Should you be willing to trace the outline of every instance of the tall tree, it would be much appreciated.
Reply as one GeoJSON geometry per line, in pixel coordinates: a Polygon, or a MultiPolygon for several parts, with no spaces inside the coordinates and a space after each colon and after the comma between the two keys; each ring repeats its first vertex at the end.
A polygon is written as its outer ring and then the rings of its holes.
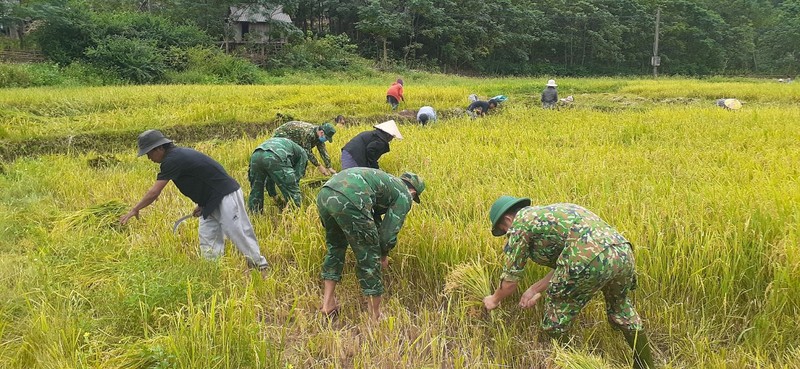
{"type": "Polygon", "coordinates": [[[357,30],[371,35],[382,43],[382,62],[385,67],[388,62],[388,43],[390,39],[397,39],[404,33],[408,31],[409,25],[409,19],[402,2],[397,0],[369,0],[367,4],[358,11],[359,20],[356,24],[357,30]]]}
{"type": "Polygon", "coordinates": [[[770,70],[779,73],[790,75],[795,75],[800,73],[800,0],[786,0],[776,10],[774,22],[768,29],[764,31],[763,35],[760,39],[764,46],[763,58],[761,64],[768,66],[770,70]]]}
{"type": "Polygon", "coordinates": [[[662,19],[660,45],[663,70],[669,73],[695,75],[718,73],[726,69],[728,58],[726,50],[734,40],[729,26],[719,14],[693,1],[685,0],[665,0],[660,5],[662,9],[662,19]]]}

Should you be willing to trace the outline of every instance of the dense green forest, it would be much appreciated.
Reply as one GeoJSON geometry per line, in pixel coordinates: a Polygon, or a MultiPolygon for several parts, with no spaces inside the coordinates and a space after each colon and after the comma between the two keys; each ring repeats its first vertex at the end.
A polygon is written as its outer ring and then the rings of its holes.
{"type": "MultiPolygon", "coordinates": [[[[451,73],[494,75],[637,75],[650,74],[657,12],[660,8],[659,37],[660,73],[676,75],[726,75],[795,76],[800,68],[800,0],[551,0],[537,1],[511,0],[477,1],[453,0],[278,0],[256,2],[271,6],[281,5],[294,23],[281,31],[295,48],[271,59],[266,67],[290,67],[307,64],[305,59],[342,58],[338,53],[354,53],[384,66],[398,66],[451,73]],[[309,47],[310,40],[327,40],[309,47]]],[[[33,30],[23,43],[36,44],[52,60],[62,66],[78,61],[113,70],[116,53],[125,52],[132,60],[122,62],[146,66],[123,77],[140,83],[159,79],[161,71],[187,61],[186,52],[177,51],[200,47],[215,48],[225,37],[228,7],[248,0],[7,0],[0,2],[0,21],[5,29],[23,23],[33,30]]],[[[332,69],[343,64],[334,61],[332,69]]]]}

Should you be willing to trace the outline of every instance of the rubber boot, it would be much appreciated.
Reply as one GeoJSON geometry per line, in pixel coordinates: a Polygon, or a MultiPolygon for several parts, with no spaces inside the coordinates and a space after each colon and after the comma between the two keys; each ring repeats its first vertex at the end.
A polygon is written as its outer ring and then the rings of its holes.
{"type": "Polygon", "coordinates": [[[622,330],[624,336],[628,344],[633,350],[633,369],[655,369],[653,362],[651,350],[647,337],[644,330],[638,331],[622,330]]]}

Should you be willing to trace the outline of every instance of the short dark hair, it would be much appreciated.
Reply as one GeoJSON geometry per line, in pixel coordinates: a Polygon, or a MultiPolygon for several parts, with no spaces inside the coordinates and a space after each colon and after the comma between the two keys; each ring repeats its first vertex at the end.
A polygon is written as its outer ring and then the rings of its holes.
{"type": "Polygon", "coordinates": [[[343,115],[338,115],[334,120],[336,123],[340,123],[344,121],[345,117],[343,115]]]}
{"type": "Polygon", "coordinates": [[[430,118],[428,115],[429,114],[421,114],[418,118],[419,122],[424,125],[427,123],[430,118]]]}
{"type": "Polygon", "coordinates": [[[156,147],[157,148],[162,148],[166,151],[167,151],[176,147],[173,142],[169,142],[164,144],[163,144],[156,147]]]}
{"type": "Polygon", "coordinates": [[[492,105],[497,106],[498,104],[498,102],[496,100],[492,99],[491,98],[488,102],[489,105],[492,105]]]}

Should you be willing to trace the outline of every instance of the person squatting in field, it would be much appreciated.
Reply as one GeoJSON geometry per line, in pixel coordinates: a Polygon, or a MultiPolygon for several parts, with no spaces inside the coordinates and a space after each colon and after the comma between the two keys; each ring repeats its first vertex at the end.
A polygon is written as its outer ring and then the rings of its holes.
{"type": "Polygon", "coordinates": [[[558,107],[555,105],[559,102],[557,90],[556,88],[557,86],[555,80],[550,79],[547,84],[541,95],[541,101],[543,109],[552,109],[558,107]]]}
{"type": "Polygon", "coordinates": [[[389,143],[395,138],[399,139],[403,138],[394,120],[390,120],[374,126],[375,130],[361,132],[350,140],[342,149],[341,158],[341,166],[343,170],[355,167],[366,167],[379,169],[378,161],[382,155],[390,151],[389,143]]]}
{"type": "Polygon", "coordinates": [[[496,108],[498,103],[495,99],[491,99],[487,101],[482,101],[480,100],[472,102],[467,108],[467,112],[472,118],[476,118],[478,116],[482,117],[487,114],[488,114],[489,110],[496,108]]]}
{"type": "Polygon", "coordinates": [[[133,217],[139,218],[139,211],[157,200],[165,186],[172,180],[182,194],[188,197],[197,205],[193,212],[193,216],[200,216],[199,232],[200,249],[203,256],[210,259],[216,259],[224,254],[224,236],[227,236],[247,260],[248,265],[263,270],[268,268],[268,263],[262,254],[246,210],[241,187],[224,169],[218,162],[201,153],[189,148],[177,147],[158,130],[147,130],[138,136],[138,156],[147,155],[148,159],[160,165],[160,170],[153,185],[139,202],[126,214],[118,220],[124,225],[133,217]]]}
{"type": "Polygon", "coordinates": [[[297,144],[286,138],[274,137],[267,140],[257,147],[251,155],[248,176],[251,187],[251,191],[248,200],[248,208],[254,212],[262,212],[264,202],[264,188],[266,188],[268,195],[273,198],[280,208],[291,200],[295,206],[300,207],[302,198],[299,186],[299,182],[305,174],[308,158],[305,150],[297,144]],[[275,187],[277,185],[284,197],[282,201],[278,196],[275,187]]]}
{"type": "Polygon", "coordinates": [[[433,107],[429,106],[422,106],[417,113],[417,120],[422,126],[427,125],[428,122],[436,122],[437,118],[436,113],[433,107]]]}
{"type": "Polygon", "coordinates": [[[738,99],[728,98],[721,98],[723,99],[718,99],[715,101],[715,105],[724,109],[729,110],[738,110],[742,108],[742,103],[738,99]]]}
{"type": "Polygon", "coordinates": [[[342,115],[337,115],[334,119],[334,123],[339,127],[344,127],[346,124],[346,120],[344,116],[342,115]]]}
{"type": "Polygon", "coordinates": [[[550,337],[564,342],[568,340],[568,331],[574,319],[596,292],[601,291],[604,295],[608,320],[612,326],[622,331],[624,337],[633,350],[634,368],[654,368],[650,348],[641,320],[628,294],[637,286],[634,256],[630,242],[612,227],[589,210],[574,204],[563,203],[544,206],[530,206],[530,199],[502,196],[491,205],[490,214],[493,236],[508,236],[504,249],[505,260],[499,288],[492,294],[483,299],[486,310],[492,310],[498,307],[501,301],[515,291],[528,259],[553,269],[543,278],[529,287],[522,295],[518,305],[523,308],[531,308],[546,291],[541,327],[550,337]]]}
{"type": "Polygon", "coordinates": [[[330,157],[326,149],[325,142],[331,142],[336,131],[333,125],[327,122],[319,126],[310,123],[299,121],[290,121],[279,126],[274,132],[273,137],[277,137],[288,138],[300,146],[305,150],[309,160],[319,171],[322,175],[329,176],[336,173],[332,166],[330,157]],[[316,147],[324,164],[321,164],[312,152],[313,147],[316,147]]]}
{"type": "Polygon", "coordinates": [[[413,201],[419,203],[419,196],[425,189],[424,181],[418,175],[408,172],[402,174],[399,178],[379,170],[371,168],[354,168],[344,170],[334,175],[324,184],[317,197],[317,206],[320,218],[324,227],[327,251],[323,262],[321,275],[324,285],[321,312],[329,316],[336,314],[339,308],[335,295],[336,284],[341,280],[347,246],[350,245],[356,259],[356,273],[363,294],[368,297],[368,308],[372,318],[376,319],[380,317],[381,296],[384,291],[382,279],[382,269],[388,267],[388,254],[396,246],[398,234],[410,209],[413,201]]]}
{"type": "Polygon", "coordinates": [[[386,102],[391,106],[391,110],[396,110],[398,106],[400,101],[404,101],[403,88],[404,83],[403,80],[398,78],[389,88],[386,93],[386,102]]]}

